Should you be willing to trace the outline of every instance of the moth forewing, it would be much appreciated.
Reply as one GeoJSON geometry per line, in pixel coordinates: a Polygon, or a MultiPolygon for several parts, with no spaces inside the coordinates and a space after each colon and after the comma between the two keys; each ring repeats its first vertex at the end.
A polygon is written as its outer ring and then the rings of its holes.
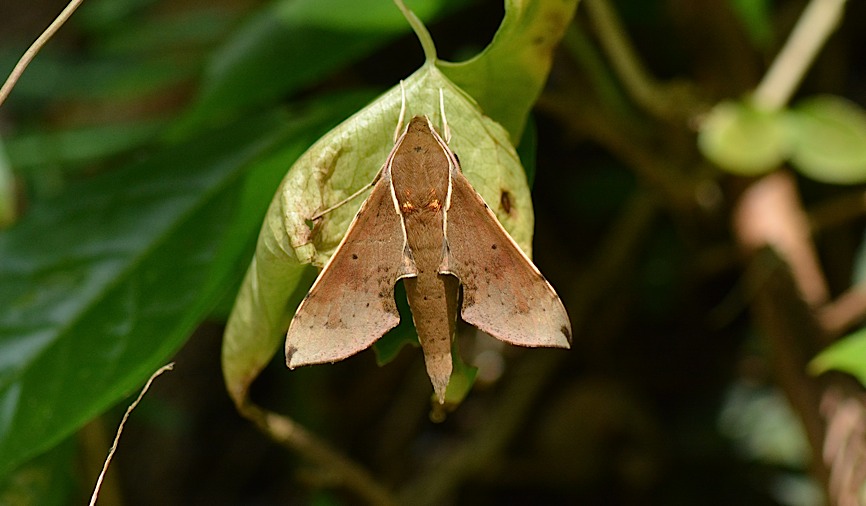
{"type": "Polygon", "coordinates": [[[290,368],[311,364],[339,361],[367,348],[381,336],[399,323],[399,316],[394,299],[394,286],[399,278],[415,275],[414,264],[407,247],[405,228],[391,188],[390,164],[401,141],[401,137],[377,176],[372,191],[361,206],[340,243],[300,305],[288,329],[286,341],[286,361],[290,368]]]}
{"type": "Polygon", "coordinates": [[[446,220],[446,247],[439,273],[452,274],[460,280],[463,291],[461,314],[463,320],[497,338],[515,345],[570,348],[571,325],[564,307],[556,292],[507,232],[491,210],[462,173],[459,162],[442,137],[431,127],[432,134],[449,157],[449,190],[445,208],[446,220]]]}

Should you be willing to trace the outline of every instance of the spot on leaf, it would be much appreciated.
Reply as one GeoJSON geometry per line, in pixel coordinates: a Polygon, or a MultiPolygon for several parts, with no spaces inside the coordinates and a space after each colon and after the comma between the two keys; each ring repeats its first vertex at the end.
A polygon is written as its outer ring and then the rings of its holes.
{"type": "Polygon", "coordinates": [[[511,195],[508,191],[503,189],[501,192],[500,203],[501,207],[505,213],[510,215],[512,210],[512,199],[511,195]]]}

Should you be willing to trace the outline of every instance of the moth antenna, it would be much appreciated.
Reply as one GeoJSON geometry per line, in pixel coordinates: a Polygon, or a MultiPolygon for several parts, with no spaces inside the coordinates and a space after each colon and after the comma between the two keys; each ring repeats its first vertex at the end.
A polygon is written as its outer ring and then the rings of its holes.
{"type": "Polygon", "coordinates": [[[451,139],[450,130],[445,113],[444,101],[444,97],[442,88],[439,89],[440,107],[440,112],[442,120],[443,135],[445,140],[446,144],[450,144],[450,137],[451,139]]]}
{"type": "Polygon", "coordinates": [[[404,85],[403,80],[400,80],[401,98],[401,107],[399,115],[398,120],[394,135],[394,140],[395,144],[401,134],[403,130],[403,126],[405,117],[406,107],[406,98],[404,85]]]}
{"type": "Polygon", "coordinates": [[[376,182],[378,182],[380,175],[377,175],[372,182],[367,184],[351,195],[339,202],[327,208],[316,213],[309,218],[311,221],[315,221],[334,210],[346,204],[374,186],[376,182]]]}

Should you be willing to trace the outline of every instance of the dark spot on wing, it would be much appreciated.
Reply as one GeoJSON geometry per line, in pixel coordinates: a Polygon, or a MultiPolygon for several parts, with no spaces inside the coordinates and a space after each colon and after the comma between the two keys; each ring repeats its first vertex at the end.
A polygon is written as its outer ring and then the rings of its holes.
{"type": "Polygon", "coordinates": [[[491,248],[494,250],[498,249],[497,248],[497,245],[495,244],[493,244],[491,248]]]}
{"type": "Polygon", "coordinates": [[[565,337],[570,344],[572,337],[570,331],[567,326],[562,326],[560,330],[565,337]]]}
{"type": "Polygon", "coordinates": [[[357,254],[352,254],[352,258],[353,260],[357,260],[358,258],[357,254]]]}
{"type": "Polygon", "coordinates": [[[424,149],[423,147],[419,145],[420,146],[415,146],[413,149],[414,152],[418,153],[424,151],[424,149]]]}
{"type": "Polygon", "coordinates": [[[512,210],[512,199],[510,193],[506,190],[501,190],[500,204],[505,213],[510,215],[512,210]]]}

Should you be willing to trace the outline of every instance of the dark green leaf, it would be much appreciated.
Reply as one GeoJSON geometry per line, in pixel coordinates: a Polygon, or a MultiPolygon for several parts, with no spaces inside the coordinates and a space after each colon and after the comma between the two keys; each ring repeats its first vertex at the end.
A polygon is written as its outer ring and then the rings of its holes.
{"type": "MultiPolygon", "coordinates": [[[[187,125],[195,125],[210,118],[230,115],[233,111],[260,106],[292,93],[349,63],[355,61],[396,36],[409,31],[409,26],[392,2],[379,0],[280,0],[265,7],[239,28],[223,47],[214,53],[206,70],[199,96],[185,121],[187,125]]],[[[441,14],[456,3],[452,0],[435,0],[417,4],[418,14],[422,19],[428,19],[441,14]]]]}
{"type": "MultiPolygon", "coordinates": [[[[290,123],[278,114],[242,122],[169,149],[151,159],[74,186],[58,198],[35,204],[19,225],[0,235],[0,372],[0,474],[49,447],[135,388],[173,353],[226,289],[225,282],[237,275],[244,262],[239,258],[258,228],[269,194],[289,163],[321,132],[322,126],[345,114],[346,102],[298,113],[290,123]],[[275,152],[276,147],[292,138],[294,147],[275,152]]],[[[351,109],[359,104],[354,96],[351,109]]]]}
{"type": "Polygon", "coordinates": [[[98,160],[134,148],[155,137],[165,123],[160,120],[129,124],[112,124],[103,126],[85,127],[49,133],[43,130],[11,137],[7,140],[6,148],[11,162],[17,172],[34,171],[43,168],[62,166],[68,167],[98,160]]]}

